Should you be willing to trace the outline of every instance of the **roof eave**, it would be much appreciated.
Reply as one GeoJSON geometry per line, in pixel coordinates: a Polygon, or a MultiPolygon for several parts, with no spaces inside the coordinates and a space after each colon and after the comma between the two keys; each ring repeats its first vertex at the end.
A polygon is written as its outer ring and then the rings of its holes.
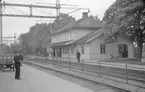
{"type": "Polygon", "coordinates": [[[85,43],[88,43],[100,36],[102,35],[100,32],[99,34],[87,40],[85,43]]]}
{"type": "Polygon", "coordinates": [[[51,36],[59,34],[73,29],[87,29],[96,30],[102,27],[73,27],[71,28],[70,28],[66,30],[60,32],[52,33],[51,36]]]}

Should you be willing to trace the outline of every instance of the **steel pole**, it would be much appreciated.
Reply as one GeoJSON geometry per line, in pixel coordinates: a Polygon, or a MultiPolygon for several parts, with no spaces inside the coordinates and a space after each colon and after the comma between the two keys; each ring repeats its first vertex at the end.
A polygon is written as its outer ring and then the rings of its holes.
{"type": "MultiPolygon", "coordinates": [[[[3,26],[2,23],[2,16],[0,16],[0,54],[2,54],[2,43],[3,42],[2,39],[3,41],[2,37],[3,39],[2,30],[3,29],[2,26],[3,26]]],[[[2,14],[2,5],[0,5],[0,14],[2,14]]],[[[1,3],[3,2],[0,0],[0,4],[1,3]]]]}

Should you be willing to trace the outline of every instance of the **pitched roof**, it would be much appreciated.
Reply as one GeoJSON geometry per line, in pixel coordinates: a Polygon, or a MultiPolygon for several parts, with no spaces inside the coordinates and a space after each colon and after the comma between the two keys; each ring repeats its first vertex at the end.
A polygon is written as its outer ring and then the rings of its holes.
{"type": "Polygon", "coordinates": [[[79,27],[90,28],[98,28],[103,27],[103,25],[101,21],[97,19],[92,18],[94,17],[90,17],[86,19],[82,19],[78,24],[75,24],[75,27],[79,27]]]}
{"type": "Polygon", "coordinates": [[[71,39],[70,41],[66,41],[54,43],[53,44],[52,42],[50,47],[53,46],[64,46],[68,43],[72,41],[71,39]]]}
{"type": "Polygon", "coordinates": [[[73,25],[75,25],[76,22],[74,21],[75,22],[71,22],[65,26],[55,31],[52,31],[51,35],[57,34],[62,32],[67,31],[71,29],[73,25]]]}
{"type": "MultiPolygon", "coordinates": [[[[104,32],[105,33],[109,31],[104,27],[102,28],[101,28],[88,34],[87,35],[80,38],[76,40],[72,41],[65,45],[74,44],[81,44],[88,43],[97,38],[101,36],[104,36],[104,32]]],[[[122,38],[131,42],[133,41],[132,38],[133,37],[130,37],[125,34],[119,34],[118,36],[122,38]]]]}
{"type": "MultiPolygon", "coordinates": [[[[73,41],[69,43],[70,44],[82,44],[87,43],[95,39],[96,38],[102,36],[100,35],[104,35],[103,34],[106,30],[103,28],[101,28],[97,30],[90,33],[85,36],[84,36],[79,39],[73,41]]],[[[67,45],[68,45],[68,44],[67,44],[67,45]]]]}
{"type": "Polygon", "coordinates": [[[57,30],[53,32],[52,31],[52,35],[59,34],[59,33],[67,31],[71,29],[79,28],[82,29],[80,28],[87,29],[85,28],[90,29],[96,29],[100,28],[104,26],[101,22],[100,20],[95,19],[91,17],[89,17],[85,19],[81,19],[77,21],[74,21],[63,27],[58,30],[57,30]]]}

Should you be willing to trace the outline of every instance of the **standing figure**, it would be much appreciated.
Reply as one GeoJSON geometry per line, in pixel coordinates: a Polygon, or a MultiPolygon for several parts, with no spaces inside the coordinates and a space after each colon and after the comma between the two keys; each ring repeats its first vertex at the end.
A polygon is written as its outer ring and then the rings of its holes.
{"type": "Polygon", "coordinates": [[[80,59],[81,55],[79,51],[80,50],[77,50],[76,55],[78,63],[80,63],[80,59]]]}
{"type": "Polygon", "coordinates": [[[18,51],[15,51],[14,61],[15,63],[15,79],[20,79],[20,64],[21,66],[19,53],[18,51]]]}
{"type": "Polygon", "coordinates": [[[19,55],[21,63],[20,64],[22,67],[23,55],[21,52],[20,55],[19,55]]]}
{"type": "Polygon", "coordinates": [[[20,60],[23,61],[23,54],[22,53],[18,56],[20,56],[20,60]]]}

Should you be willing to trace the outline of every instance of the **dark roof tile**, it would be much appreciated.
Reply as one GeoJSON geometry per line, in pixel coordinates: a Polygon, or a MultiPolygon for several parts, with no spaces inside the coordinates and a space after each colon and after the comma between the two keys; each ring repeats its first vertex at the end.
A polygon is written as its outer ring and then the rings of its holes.
{"type": "Polygon", "coordinates": [[[100,28],[104,26],[100,20],[97,20],[91,17],[90,17],[86,19],[81,19],[77,21],[69,23],[69,24],[64,27],[60,28],[60,29],[53,32],[52,31],[52,35],[53,35],[63,32],[67,31],[74,28],[85,28],[92,29],[96,29],[100,28]]]}
{"type": "MultiPolygon", "coordinates": [[[[97,30],[90,33],[85,36],[84,36],[81,38],[77,40],[76,40],[70,44],[84,44],[85,43],[90,39],[91,42],[91,39],[94,40],[91,38],[96,37],[98,37],[102,35],[106,30],[103,28],[101,28],[97,30]]],[[[94,39],[95,39],[96,38],[94,38],[94,39]]]]}

